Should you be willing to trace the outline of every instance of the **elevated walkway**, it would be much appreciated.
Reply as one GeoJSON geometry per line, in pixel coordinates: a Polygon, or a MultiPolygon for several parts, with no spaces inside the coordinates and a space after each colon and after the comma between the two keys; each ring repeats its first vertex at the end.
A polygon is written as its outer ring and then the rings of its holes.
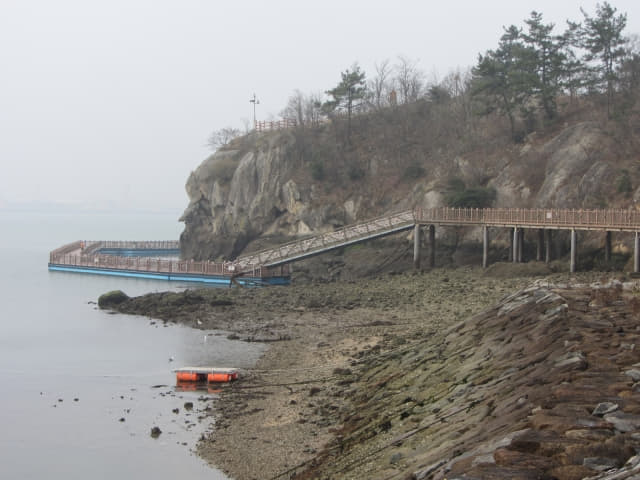
{"type": "Polygon", "coordinates": [[[454,225],[458,226],[471,225],[494,227],[510,227],[556,229],[579,230],[618,231],[635,232],[640,231],[640,211],[629,209],[555,209],[487,208],[483,209],[439,207],[430,209],[417,208],[413,210],[417,224],[454,225]]]}
{"type": "Polygon", "coordinates": [[[485,209],[440,207],[429,209],[417,208],[387,215],[344,227],[338,230],[294,241],[272,248],[241,256],[234,263],[240,271],[245,271],[252,265],[272,267],[286,264],[343,247],[407,230],[414,229],[414,263],[419,264],[420,227],[428,224],[431,249],[431,264],[434,265],[435,247],[435,226],[478,226],[483,228],[483,267],[487,264],[489,238],[488,233],[489,228],[510,228],[513,232],[510,258],[514,261],[522,261],[524,229],[537,229],[539,233],[539,244],[545,243],[548,262],[550,247],[550,230],[571,230],[571,271],[575,271],[577,230],[607,231],[606,248],[610,255],[611,231],[635,232],[635,271],[640,270],[640,212],[632,209],[602,210],[562,209],[527,209],[511,208],[485,209]]]}

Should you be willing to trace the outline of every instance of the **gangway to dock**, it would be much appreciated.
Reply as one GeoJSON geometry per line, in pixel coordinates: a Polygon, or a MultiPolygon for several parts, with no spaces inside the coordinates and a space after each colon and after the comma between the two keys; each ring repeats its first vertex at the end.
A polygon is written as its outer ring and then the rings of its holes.
{"type": "Polygon", "coordinates": [[[321,234],[283,244],[274,248],[267,249],[241,256],[235,261],[243,270],[248,265],[257,264],[272,267],[292,262],[327,252],[336,249],[412,229],[416,222],[413,209],[391,214],[347,226],[334,231],[321,234]]]}

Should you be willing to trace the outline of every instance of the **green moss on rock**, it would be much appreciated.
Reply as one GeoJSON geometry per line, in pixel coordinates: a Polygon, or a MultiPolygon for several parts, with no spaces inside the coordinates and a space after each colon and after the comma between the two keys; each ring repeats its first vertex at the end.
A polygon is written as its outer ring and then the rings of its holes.
{"type": "Polygon", "coordinates": [[[127,301],[130,297],[120,290],[115,290],[106,293],[100,296],[98,300],[98,306],[102,309],[108,309],[127,301]]]}

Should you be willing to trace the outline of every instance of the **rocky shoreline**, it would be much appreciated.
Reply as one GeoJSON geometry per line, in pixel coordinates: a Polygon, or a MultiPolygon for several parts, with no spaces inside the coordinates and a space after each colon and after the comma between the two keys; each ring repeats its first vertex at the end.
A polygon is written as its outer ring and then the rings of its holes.
{"type": "Polygon", "coordinates": [[[257,366],[224,391],[213,412],[215,429],[198,443],[198,454],[236,479],[295,478],[541,478],[575,479],[596,475],[605,468],[619,469],[640,447],[640,397],[635,385],[640,359],[638,321],[639,303],[633,284],[612,283],[609,274],[556,275],[535,283],[514,265],[507,276],[499,266],[488,272],[467,268],[385,276],[367,279],[264,289],[204,289],[173,293],[151,294],[123,301],[116,308],[121,312],[139,314],[200,328],[226,330],[233,339],[272,342],[257,366]]]}

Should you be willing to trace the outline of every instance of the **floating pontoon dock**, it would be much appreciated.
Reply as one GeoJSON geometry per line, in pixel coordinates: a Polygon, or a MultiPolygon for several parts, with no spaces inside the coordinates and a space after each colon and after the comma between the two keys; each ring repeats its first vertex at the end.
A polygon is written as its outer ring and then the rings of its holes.
{"type": "Polygon", "coordinates": [[[204,367],[182,367],[173,370],[176,374],[176,379],[178,383],[185,382],[197,382],[220,383],[226,383],[238,379],[238,373],[236,369],[230,368],[204,367]]]}
{"type": "Polygon", "coordinates": [[[177,241],[77,241],[58,248],[50,253],[48,268],[52,271],[60,271],[140,278],[229,285],[233,282],[243,285],[281,285],[290,283],[289,266],[266,267],[261,265],[243,264],[241,268],[233,262],[220,262],[179,260],[179,245],[177,241]]]}

